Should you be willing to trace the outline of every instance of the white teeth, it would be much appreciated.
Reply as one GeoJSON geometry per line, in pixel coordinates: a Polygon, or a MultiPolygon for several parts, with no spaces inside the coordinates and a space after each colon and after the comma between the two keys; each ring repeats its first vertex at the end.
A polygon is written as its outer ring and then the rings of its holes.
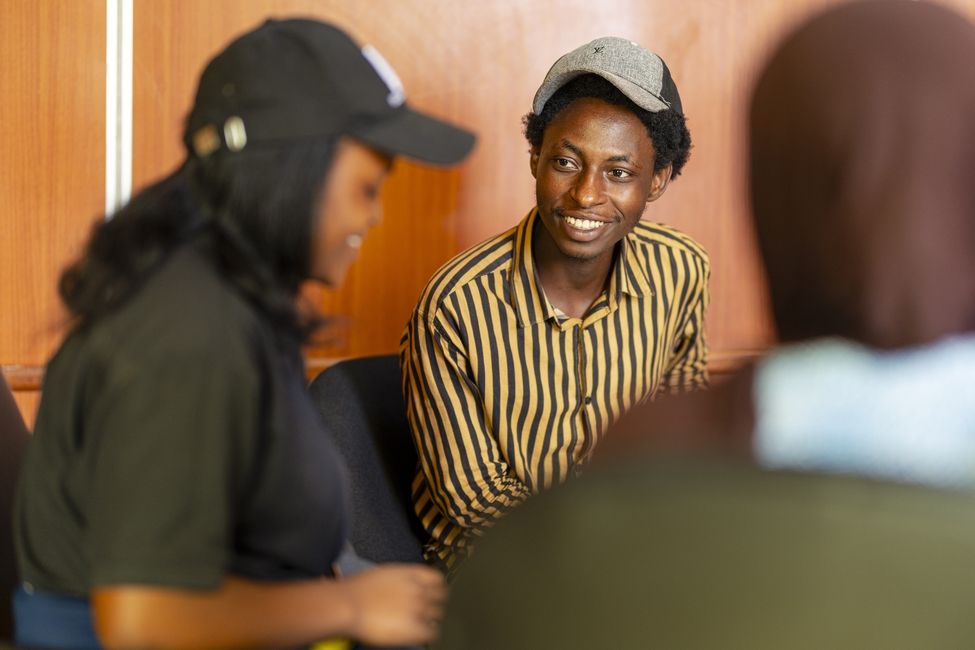
{"type": "Polygon", "coordinates": [[[567,216],[563,216],[564,220],[571,226],[580,230],[594,230],[604,225],[604,222],[586,219],[579,219],[567,216]]]}

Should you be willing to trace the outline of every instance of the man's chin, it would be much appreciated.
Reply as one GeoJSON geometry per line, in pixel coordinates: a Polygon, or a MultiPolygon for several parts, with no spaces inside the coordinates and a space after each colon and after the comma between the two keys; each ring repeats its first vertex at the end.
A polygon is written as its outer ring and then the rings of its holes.
{"type": "Polygon", "coordinates": [[[584,263],[596,261],[600,256],[599,251],[593,251],[571,247],[560,246],[559,249],[566,261],[572,263],[584,263]]]}

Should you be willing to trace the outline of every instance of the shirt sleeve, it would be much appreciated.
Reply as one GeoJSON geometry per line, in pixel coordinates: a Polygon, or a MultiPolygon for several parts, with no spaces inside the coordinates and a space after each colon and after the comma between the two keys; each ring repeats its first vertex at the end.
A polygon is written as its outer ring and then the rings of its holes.
{"type": "Polygon", "coordinates": [[[434,504],[449,521],[465,529],[479,529],[530,495],[529,489],[513,475],[486,420],[485,407],[475,380],[471,375],[461,340],[446,318],[427,319],[417,311],[408,325],[403,345],[402,355],[407,413],[417,449],[422,473],[427,482],[434,504]]]}
{"type": "Polygon", "coordinates": [[[695,265],[691,267],[694,271],[688,280],[691,286],[688,314],[673,343],[673,354],[671,362],[661,381],[660,391],[664,394],[675,394],[705,388],[709,385],[708,364],[708,349],[704,326],[704,321],[709,301],[709,285],[710,266],[707,256],[700,256],[695,265]]]}
{"type": "Polygon", "coordinates": [[[236,345],[232,333],[224,341],[195,346],[150,344],[147,353],[128,352],[110,361],[104,382],[91,406],[86,430],[92,433],[91,466],[87,468],[90,491],[88,495],[86,549],[90,561],[92,586],[111,584],[147,584],[197,588],[216,588],[227,572],[232,552],[236,502],[259,435],[259,374],[247,351],[236,345]]]}

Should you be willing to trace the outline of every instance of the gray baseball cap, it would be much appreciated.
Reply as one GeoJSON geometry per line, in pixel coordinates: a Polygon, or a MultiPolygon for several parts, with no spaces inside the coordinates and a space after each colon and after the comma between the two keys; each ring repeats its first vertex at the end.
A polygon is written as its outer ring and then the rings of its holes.
{"type": "Polygon", "coordinates": [[[558,59],[549,71],[533,99],[533,112],[539,114],[557,90],[578,76],[591,73],[605,78],[638,106],[650,112],[672,109],[683,115],[680,97],[667,65],[660,57],[634,42],[618,37],[601,37],[570,52],[558,59]]]}

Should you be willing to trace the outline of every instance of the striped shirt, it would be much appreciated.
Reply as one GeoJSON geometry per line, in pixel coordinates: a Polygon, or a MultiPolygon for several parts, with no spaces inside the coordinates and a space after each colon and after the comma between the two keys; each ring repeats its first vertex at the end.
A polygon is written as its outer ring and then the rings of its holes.
{"type": "Polygon", "coordinates": [[[709,258],[700,246],[686,235],[664,225],[639,222],[620,247],[606,289],[581,319],[564,316],[549,303],[539,282],[531,249],[535,209],[518,226],[455,257],[437,272],[422,293],[401,342],[404,395],[420,466],[412,488],[415,510],[431,538],[424,551],[428,560],[448,571],[471,551],[471,542],[504,511],[534,493],[566,480],[588,458],[601,435],[626,409],[662,390],[674,392],[706,386],[708,378],[703,320],[708,301],[709,258]]]}

